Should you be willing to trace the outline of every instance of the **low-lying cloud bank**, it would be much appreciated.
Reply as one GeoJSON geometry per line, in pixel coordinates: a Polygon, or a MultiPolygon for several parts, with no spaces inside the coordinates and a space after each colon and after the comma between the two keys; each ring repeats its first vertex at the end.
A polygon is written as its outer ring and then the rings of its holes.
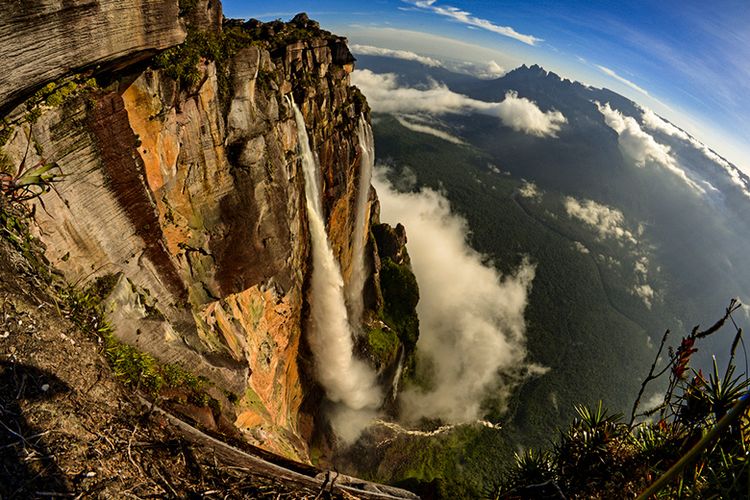
{"type": "Polygon", "coordinates": [[[715,163],[725,170],[731,182],[741,189],[745,196],[750,197],[750,186],[739,170],[704,144],[681,129],[660,117],[650,109],[642,107],[642,122],[645,127],[685,141],[704,154],[707,158],[715,163]]]}
{"type": "Polygon", "coordinates": [[[421,417],[440,418],[449,423],[467,423],[481,418],[481,403],[489,394],[504,400],[524,377],[543,373],[547,370],[526,361],[524,313],[535,272],[535,266],[525,260],[513,274],[503,276],[467,243],[468,226],[465,220],[451,212],[449,202],[438,192],[428,189],[408,193],[398,192],[385,177],[385,169],[376,169],[373,181],[381,202],[381,219],[391,223],[401,222],[407,227],[408,248],[420,289],[419,315],[420,319],[419,360],[421,368],[428,367],[432,370],[433,389],[426,391],[411,389],[401,394],[403,414],[414,420],[421,417]]]}
{"type": "Polygon", "coordinates": [[[507,72],[507,69],[501,66],[495,60],[490,60],[489,62],[483,63],[464,61],[447,61],[444,63],[444,67],[451,71],[471,75],[477,78],[486,80],[499,78],[507,72]]]}
{"type": "Polygon", "coordinates": [[[518,96],[516,92],[509,91],[502,102],[487,102],[473,99],[467,96],[453,92],[446,85],[435,82],[428,88],[422,89],[401,86],[397,75],[392,73],[378,74],[368,70],[357,70],[352,73],[352,81],[363,93],[374,111],[386,113],[414,113],[425,112],[435,114],[476,112],[497,117],[505,125],[521,132],[540,137],[555,137],[567,120],[561,112],[554,110],[544,112],[532,101],[518,96]]]}
{"type": "Polygon", "coordinates": [[[385,57],[417,62],[429,67],[437,67],[446,69],[453,72],[467,74],[480,79],[492,79],[499,78],[507,72],[506,68],[499,65],[496,61],[480,62],[447,60],[443,61],[435,58],[419,54],[411,51],[392,49],[368,45],[356,44],[352,44],[348,46],[355,55],[365,55],[385,57]]]}
{"type": "Polygon", "coordinates": [[[442,67],[443,65],[439,60],[429,57],[420,55],[410,51],[389,49],[385,48],[367,45],[353,44],[348,47],[355,54],[369,55],[376,56],[395,58],[404,60],[415,61],[430,67],[442,67]]]}
{"type": "Polygon", "coordinates": [[[624,115],[619,111],[610,107],[609,102],[603,105],[595,103],[605,119],[606,124],[618,133],[618,140],[621,150],[635,162],[637,166],[643,167],[648,163],[653,163],[671,172],[697,193],[701,195],[706,194],[706,190],[689,177],[671,154],[671,147],[658,143],[653,136],[644,131],[635,118],[624,115]]]}

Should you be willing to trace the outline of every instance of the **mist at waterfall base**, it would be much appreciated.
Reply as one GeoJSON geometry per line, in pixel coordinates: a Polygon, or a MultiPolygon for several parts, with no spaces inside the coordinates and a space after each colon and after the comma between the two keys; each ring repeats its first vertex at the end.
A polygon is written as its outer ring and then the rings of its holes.
{"type": "Polygon", "coordinates": [[[524,313],[535,272],[535,266],[525,258],[514,273],[504,276],[481,254],[467,244],[468,224],[463,218],[451,212],[449,201],[441,194],[428,188],[415,192],[400,192],[388,181],[386,168],[376,167],[373,180],[381,205],[381,220],[393,224],[400,222],[406,227],[408,241],[407,246],[420,290],[420,299],[417,309],[420,320],[420,336],[417,346],[418,370],[427,370],[432,389],[422,390],[413,386],[407,388],[400,394],[401,420],[410,424],[423,417],[440,419],[453,424],[470,423],[482,418],[482,403],[490,395],[503,406],[515,387],[526,377],[544,374],[546,369],[526,361],[524,313]]]}
{"type": "Polygon", "coordinates": [[[374,156],[372,133],[366,122],[361,122],[358,131],[362,157],[353,248],[352,275],[349,288],[345,288],[341,270],[330,246],[323,216],[320,169],[309,142],[301,111],[291,102],[295,115],[305,184],[306,208],[311,237],[313,266],[309,298],[310,304],[309,343],[315,359],[316,375],[333,406],[329,416],[334,432],[343,443],[353,443],[377,415],[383,395],[372,369],[354,356],[352,324],[358,324],[362,309],[361,297],[366,271],[363,254],[370,178],[379,193],[382,221],[394,223],[401,222],[407,227],[408,247],[420,290],[420,338],[417,346],[418,366],[430,368],[432,390],[407,388],[400,397],[402,419],[410,423],[423,417],[440,419],[448,423],[469,423],[482,417],[482,403],[489,394],[501,402],[524,377],[545,372],[543,368],[526,362],[524,310],[536,268],[525,259],[514,273],[504,276],[467,244],[468,226],[464,219],[452,213],[447,198],[428,188],[412,194],[399,192],[388,181],[384,170],[372,171],[374,156]]]}
{"type": "Polygon", "coordinates": [[[375,417],[382,400],[382,392],[377,384],[374,371],[362,361],[354,357],[352,332],[345,300],[344,280],[328,239],[323,215],[320,170],[317,160],[311,149],[302,114],[294,102],[290,100],[296,120],[300,153],[305,181],[306,208],[312,247],[312,271],[309,298],[310,305],[309,342],[315,361],[316,375],[328,398],[334,405],[330,418],[333,429],[337,436],[345,442],[353,442],[369,422],[375,417]]]}

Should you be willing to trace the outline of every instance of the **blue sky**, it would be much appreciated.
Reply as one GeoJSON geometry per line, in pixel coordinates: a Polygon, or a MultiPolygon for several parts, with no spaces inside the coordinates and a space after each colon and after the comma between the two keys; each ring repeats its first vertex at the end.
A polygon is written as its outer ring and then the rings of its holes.
{"type": "Polygon", "coordinates": [[[325,28],[349,38],[351,43],[406,50],[430,56],[479,62],[493,60],[508,70],[523,63],[537,63],[566,77],[599,87],[605,86],[651,108],[697,137],[746,172],[750,174],[750,0],[689,0],[635,1],[549,0],[532,2],[444,0],[278,0],[274,2],[260,2],[253,0],[222,0],[226,17],[287,20],[298,12],[305,11],[325,28]]]}

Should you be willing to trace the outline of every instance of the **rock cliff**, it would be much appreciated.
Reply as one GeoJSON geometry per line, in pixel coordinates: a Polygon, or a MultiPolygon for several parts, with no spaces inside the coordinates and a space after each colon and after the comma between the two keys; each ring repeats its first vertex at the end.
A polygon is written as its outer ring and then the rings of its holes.
{"type": "MultiPolygon", "coordinates": [[[[180,2],[147,0],[70,2],[43,0],[26,3],[7,2],[0,6],[0,110],[8,109],[0,126],[0,170],[19,171],[35,165],[52,165],[61,182],[35,202],[35,231],[46,247],[46,257],[76,287],[107,281],[103,303],[116,337],[165,363],[174,363],[210,381],[208,392],[215,402],[213,414],[199,420],[209,429],[231,421],[249,442],[283,455],[308,461],[316,399],[321,396],[312,379],[310,354],[303,340],[310,252],[295,122],[285,96],[293,98],[302,111],[322,171],[329,238],[347,281],[350,277],[360,155],[356,129],[359,118],[369,113],[365,100],[348,79],[354,62],[344,39],[329,34],[301,14],[290,23],[221,22],[221,5],[211,1],[180,2]]],[[[383,305],[377,280],[370,280],[370,317],[383,305]]]]}

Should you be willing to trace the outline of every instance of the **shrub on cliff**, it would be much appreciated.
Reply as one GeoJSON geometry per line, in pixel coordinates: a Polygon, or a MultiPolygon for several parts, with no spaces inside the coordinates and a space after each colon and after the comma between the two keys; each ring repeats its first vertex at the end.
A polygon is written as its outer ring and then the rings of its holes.
{"type": "Polygon", "coordinates": [[[413,349],[416,344],[419,334],[419,322],[415,309],[419,299],[419,291],[416,278],[407,264],[398,264],[389,258],[385,258],[382,262],[380,274],[380,282],[384,300],[384,316],[386,323],[398,332],[399,338],[404,344],[413,349]]]}

